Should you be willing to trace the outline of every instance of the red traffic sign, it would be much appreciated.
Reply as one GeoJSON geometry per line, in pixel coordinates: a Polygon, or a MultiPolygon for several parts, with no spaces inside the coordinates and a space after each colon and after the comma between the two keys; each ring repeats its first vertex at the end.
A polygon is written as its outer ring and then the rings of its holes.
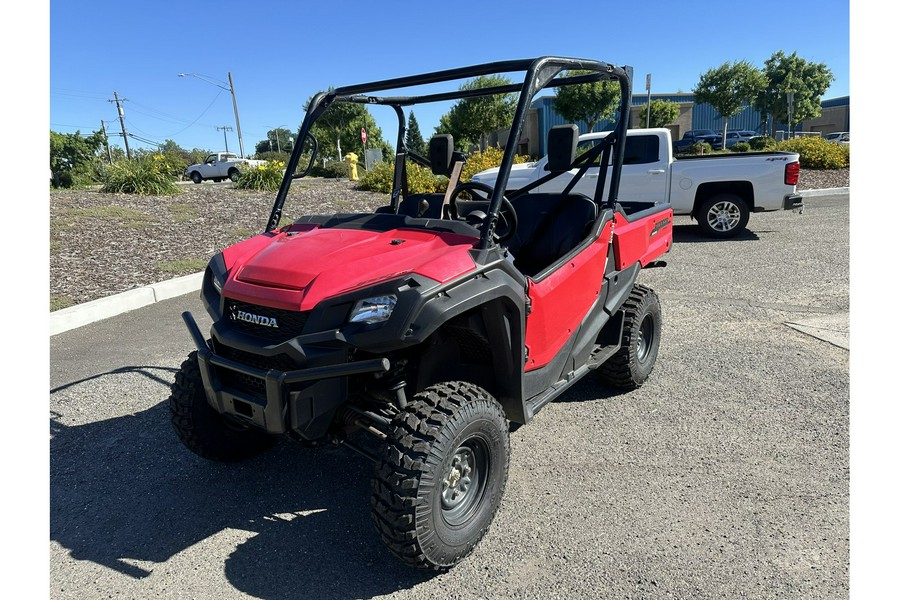
{"type": "Polygon", "coordinates": [[[367,139],[367,135],[366,130],[365,128],[361,128],[361,139],[363,143],[366,143],[367,139]]]}

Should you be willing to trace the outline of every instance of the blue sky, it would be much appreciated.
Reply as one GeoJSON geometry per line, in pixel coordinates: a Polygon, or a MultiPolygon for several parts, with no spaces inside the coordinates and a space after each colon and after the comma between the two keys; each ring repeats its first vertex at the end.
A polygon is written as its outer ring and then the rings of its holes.
{"type": "MultiPolygon", "coordinates": [[[[829,0],[758,1],[723,10],[724,3],[649,0],[632,4],[576,0],[565,3],[567,15],[553,14],[553,3],[528,1],[488,3],[349,2],[349,10],[336,3],[218,1],[213,3],[171,2],[139,3],[96,0],[77,2],[54,0],[50,2],[49,118],[51,131],[84,133],[99,129],[102,119],[110,133],[121,132],[112,93],[122,97],[127,132],[158,143],[171,138],[184,148],[224,149],[226,133],[230,151],[238,148],[236,131],[223,132],[216,127],[235,127],[230,92],[198,78],[178,78],[178,73],[197,73],[227,85],[228,72],[232,72],[246,154],[275,126],[295,130],[303,117],[302,105],[314,93],[326,88],[485,62],[553,54],[597,59],[634,68],[636,91],[643,91],[646,74],[651,73],[653,93],[689,92],[702,73],[727,61],[747,60],[760,67],[778,49],[829,66],[836,78],[824,99],[849,95],[849,2],[829,0]]],[[[413,109],[426,139],[450,104],[413,109]]],[[[371,111],[393,145],[397,131],[393,113],[371,111]]],[[[113,135],[110,142],[122,146],[121,137],[113,135]]],[[[150,147],[132,139],[132,146],[150,147]]]]}

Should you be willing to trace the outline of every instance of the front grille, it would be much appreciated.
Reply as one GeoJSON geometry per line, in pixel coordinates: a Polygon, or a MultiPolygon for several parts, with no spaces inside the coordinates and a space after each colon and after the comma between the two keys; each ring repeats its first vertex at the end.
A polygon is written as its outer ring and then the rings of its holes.
{"type": "Polygon", "coordinates": [[[233,328],[242,332],[272,341],[279,342],[288,340],[300,335],[309,317],[309,311],[293,311],[262,306],[246,303],[230,299],[226,299],[226,317],[233,328]],[[237,317],[241,312],[261,318],[255,322],[250,322],[251,316],[246,320],[242,320],[237,317]],[[264,324],[274,319],[277,323],[277,327],[264,324]]]}
{"type": "MultiPolygon", "coordinates": [[[[216,352],[224,357],[249,366],[265,370],[273,369],[281,371],[290,371],[298,368],[296,362],[289,356],[283,353],[270,357],[262,356],[223,345],[219,345],[216,352]]],[[[266,387],[264,379],[244,374],[225,368],[216,367],[217,374],[223,385],[253,394],[265,396],[266,387]]]]}

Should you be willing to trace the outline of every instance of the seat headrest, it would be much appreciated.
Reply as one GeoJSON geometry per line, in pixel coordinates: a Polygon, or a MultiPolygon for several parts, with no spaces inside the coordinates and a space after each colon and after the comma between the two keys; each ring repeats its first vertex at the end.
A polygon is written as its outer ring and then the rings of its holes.
{"type": "Polygon", "coordinates": [[[569,171],[576,157],[576,153],[579,133],[577,125],[571,124],[566,125],[558,125],[551,128],[548,137],[548,170],[553,173],[559,173],[569,171]]]}

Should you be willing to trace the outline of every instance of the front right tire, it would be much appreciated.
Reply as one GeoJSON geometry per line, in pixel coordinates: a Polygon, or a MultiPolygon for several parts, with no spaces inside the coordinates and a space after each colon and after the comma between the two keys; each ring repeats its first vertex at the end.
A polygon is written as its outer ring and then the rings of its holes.
{"type": "Polygon", "coordinates": [[[430,386],[416,395],[406,408],[393,420],[393,427],[384,446],[373,481],[372,516],[383,540],[394,554],[408,564],[421,569],[445,570],[458,563],[471,552],[486,533],[498,509],[506,485],[509,457],[509,426],[501,406],[488,392],[468,382],[447,382],[430,386]]]}

